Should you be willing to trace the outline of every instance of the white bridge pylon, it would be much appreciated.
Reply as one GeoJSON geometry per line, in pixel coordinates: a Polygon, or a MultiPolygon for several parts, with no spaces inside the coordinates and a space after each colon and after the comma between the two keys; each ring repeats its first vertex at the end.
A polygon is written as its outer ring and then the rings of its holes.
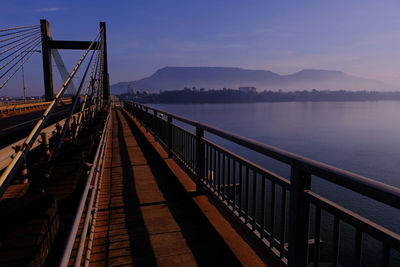
{"type": "MultiPolygon", "coordinates": [[[[69,76],[70,73],[68,72],[60,54],[57,49],[52,49],[51,52],[54,59],[56,63],[57,68],[61,76],[63,83],[66,81],[69,76]]],[[[74,85],[72,79],[71,81],[67,88],[66,89],[70,94],[75,95],[76,93],[76,89],[74,85]]]]}

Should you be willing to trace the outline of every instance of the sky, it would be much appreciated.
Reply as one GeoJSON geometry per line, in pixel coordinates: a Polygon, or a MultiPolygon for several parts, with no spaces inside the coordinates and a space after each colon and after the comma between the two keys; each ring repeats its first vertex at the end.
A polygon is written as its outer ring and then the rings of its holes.
{"type": "MultiPolygon", "coordinates": [[[[400,87],[400,1],[396,0],[371,1],[367,0],[328,0],[324,1],[312,0],[293,1],[271,0],[206,0],[198,1],[158,0],[81,1],[3,0],[0,12],[0,28],[38,24],[40,19],[46,19],[50,22],[52,38],[62,40],[92,40],[99,30],[99,21],[105,21],[107,26],[107,37],[109,68],[111,84],[123,81],[130,81],[143,78],[166,66],[219,66],[269,70],[281,74],[289,74],[305,69],[316,69],[339,70],[362,77],[379,80],[400,87]]],[[[25,68],[28,95],[41,94],[43,89],[41,54],[33,56],[25,68]]],[[[9,84],[0,91],[0,95],[22,94],[22,79],[18,73],[9,84]]],[[[83,51],[65,52],[60,50],[69,71],[74,67],[83,51]]],[[[61,84],[58,71],[54,69],[55,91],[61,84]]]]}

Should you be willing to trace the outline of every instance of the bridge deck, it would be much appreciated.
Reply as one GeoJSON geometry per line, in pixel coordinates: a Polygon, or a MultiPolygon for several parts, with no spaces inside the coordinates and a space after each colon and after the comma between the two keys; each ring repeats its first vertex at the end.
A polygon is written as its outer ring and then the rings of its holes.
{"type": "Polygon", "coordinates": [[[106,163],[102,181],[99,206],[91,258],[90,262],[92,266],[140,265],[147,266],[159,265],[163,266],[182,265],[192,266],[197,265],[240,265],[239,261],[198,208],[184,190],[175,184],[170,176],[156,162],[138,140],[139,136],[136,129],[128,121],[126,115],[119,111],[113,111],[112,118],[112,125],[106,157],[106,163]]]}

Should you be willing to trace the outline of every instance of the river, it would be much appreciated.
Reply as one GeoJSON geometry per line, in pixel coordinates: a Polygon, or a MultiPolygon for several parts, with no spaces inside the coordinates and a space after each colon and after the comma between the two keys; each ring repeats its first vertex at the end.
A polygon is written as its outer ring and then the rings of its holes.
{"type": "MultiPolygon", "coordinates": [[[[299,102],[265,103],[215,104],[155,104],[151,106],[226,130],[295,153],[395,186],[400,187],[400,139],[400,101],[373,101],[369,102],[299,102]]],[[[354,193],[349,190],[340,188],[317,177],[313,177],[312,187],[314,191],[375,222],[383,225],[396,233],[400,233],[400,211],[393,209],[354,193]]],[[[289,179],[289,168],[254,152],[248,150],[231,143],[206,134],[211,139],[240,155],[289,179]]],[[[355,230],[345,225],[341,233],[341,240],[340,263],[345,266],[350,266],[352,261],[350,251],[355,230]]],[[[364,241],[363,259],[365,266],[374,266],[380,262],[379,243],[365,235],[364,241]]],[[[328,215],[323,213],[322,230],[322,238],[327,242],[320,259],[328,261],[330,234],[333,219],[328,215]]],[[[400,266],[399,254],[393,251],[391,266],[400,266]]]]}

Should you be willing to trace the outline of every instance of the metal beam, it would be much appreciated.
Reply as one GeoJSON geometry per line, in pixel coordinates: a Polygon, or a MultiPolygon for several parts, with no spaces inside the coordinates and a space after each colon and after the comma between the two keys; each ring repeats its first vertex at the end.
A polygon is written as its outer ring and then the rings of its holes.
{"type": "MultiPolygon", "coordinates": [[[[50,40],[48,43],[49,48],[52,49],[63,49],[80,50],[84,50],[88,49],[90,45],[93,42],[89,41],[74,41],[56,40],[50,40]]],[[[95,42],[91,49],[91,50],[95,50],[97,46],[97,42],[95,42]]]]}

